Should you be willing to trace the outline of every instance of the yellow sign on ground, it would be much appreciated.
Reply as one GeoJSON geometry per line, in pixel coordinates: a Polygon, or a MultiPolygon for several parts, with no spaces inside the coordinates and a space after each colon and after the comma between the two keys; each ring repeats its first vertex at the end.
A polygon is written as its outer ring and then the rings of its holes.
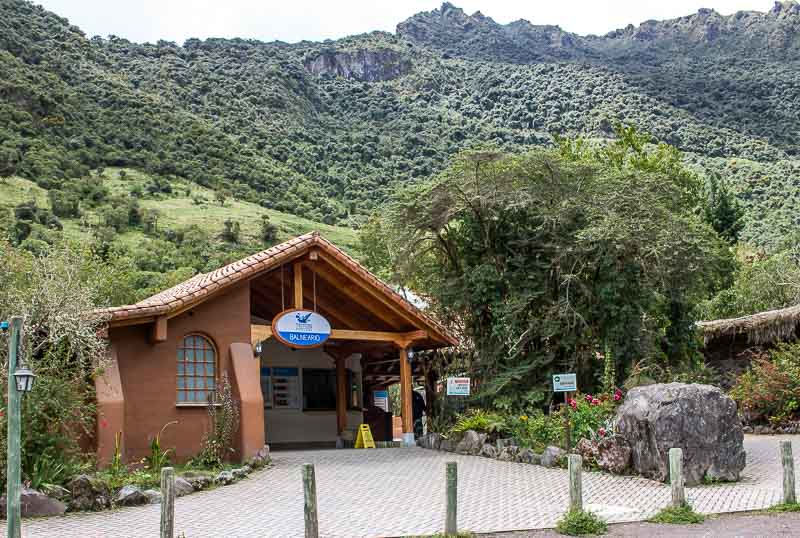
{"type": "Polygon", "coordinates": [[[357,438],[355,444],[355,448],[376,448],[371,432],[370,428],[368,424],[361,424],[358,431],[357,438]]]}

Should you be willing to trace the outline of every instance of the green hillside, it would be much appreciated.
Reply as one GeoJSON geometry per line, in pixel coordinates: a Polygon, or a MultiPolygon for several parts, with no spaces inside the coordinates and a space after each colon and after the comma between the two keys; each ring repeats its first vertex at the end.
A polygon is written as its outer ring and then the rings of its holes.
{"type": "Polygon", "coordinates": [[[682,150],[701,174],[721,173],[748,209],[743,239],[768,249],[800,222],[797,125],[800,118],[799,46],[800,6],[783,1],[768,13],[745,12],[727,17],[708,10],[670,21],[651,21],[601,37],[577,35],[521,20],[504,26],[479,13],[469,15],[449,3],[400,23],[395,34],[377,32],[320,43],[270,43],[238,39],[189,39],[182,46],[168,41],[141,45],[119,37],[89,38],[66,20],[24,0],[0,0],[0,175],[25,177],[52,191],[101,167],[122,167],[235,194],[236,199],[315,221],[356,227],[398,187],[438,173],[462,149],[488,145],[514,151],[552,143],[555,135],[577,135],[600,139],[612,137],[614,123],[628,123],[682,150]]]}
{"type": "MultiPolygon", "coordinates": [[[[166,229],[180,229],[195,225],[212,236],[222,231],[224,221],[230,219],[240,223],[243,237],[256,242],[263,216],[266,215],[277,229],[277,240],[284,240],[316,229],[325,237],[352,253],[357,250],[356,233],[349,228],[318,223],[298,216],[264,208],[250,202],[229,199],[222,205],[215,200],[214,190],[181,180],[175,180],[171,183],[173,194],[154,197],[145,197],[138,203],[142,209],[159,211],[159,225],[166,229]]],[[[0,180],[0,210],[9,211],[19,204],[33,200],[42,208],[51,208],[47,190],[24,178],[12,177],[0,180]]],[[[116,195],[127,196],[134,185],[144,185],[150,178],[145,174],[134,170],[122,169],[105,169],[103,176],[103,184],[112,196],[116,195]],[[119,172],[125,170],[126,179],[120,179],[119,172]]],[[[79,219],[62,218],[65,234],[69,238],[79,240],[90,239],[93,228],[102,225],[102,220],[97,211],[89,210],[79,219]]],[[[144,235],[140,230],[130,230],[118,235],[119,240],[129,244],[141,240],[144,235]]]]}

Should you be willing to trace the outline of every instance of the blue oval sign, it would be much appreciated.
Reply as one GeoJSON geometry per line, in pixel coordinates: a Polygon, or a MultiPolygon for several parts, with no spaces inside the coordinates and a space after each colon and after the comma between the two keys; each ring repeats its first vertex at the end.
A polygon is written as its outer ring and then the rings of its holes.
{"type": "Polygon", "coordinates": [[[320,346],[329,339],[331,332],[331,326],[327,319],[316,312],[305,310],[290,310],[279,313],[274,319],[272,326],[273,336],[286,345],[296,348],[310,348],[320,346]]]}

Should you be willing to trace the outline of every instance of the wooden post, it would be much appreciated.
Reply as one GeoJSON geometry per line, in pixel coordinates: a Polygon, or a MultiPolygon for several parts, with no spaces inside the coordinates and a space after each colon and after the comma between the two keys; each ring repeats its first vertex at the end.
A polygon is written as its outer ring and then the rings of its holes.
{"type": "Polygon", "coordinates": [[[408,359],[408,353],[406,345],[400,348],[400,368],[401,400],[401,411],[402,421],[403,443],[406,446],[413,446],[414,442],[413,423],[412,375],[411,366],[408,359]]]}
{"type": "Polygon", "coordinates": [[[795,482],[794,465],[791,441],[781,441],[780,445],[782,458],[783,476],[783,500],[784,504],[796,504],[795,482]]]}
{"type": "Polygon", "coordinates": [[[571,408],[569,404],[569,392],[565,392],[564,409],[564,451],[571,451],[571,408]]]}
{"type": "Polygon", "coordinates": [[[445,532],[445,536],[454,536],[458,533],[457,524],[457,462],[447,462],[446,467],[446,509],[445,532]]]}
{"type": "Polygon", "coordinates": [[[313,464],[304,464],[302,471],[304,495],[305,538],[319,538],[319,529],[317,511],[317,502],[315,476],[314,468],[313,464]]]}
{"type": "Polygon", "coordinates": [[[11,318],[10,325],[8,360],[7,439],[7,490],[6,494],[7,502],[7,538],[19,538],[21,534],[20,484],[21,480],[21,417],[20,394],[17,390],[14,375],[17,365],[22,360],[19,355],[21,346],[23,322],[22,317],[16,316],[11,318]]]}
{"type": "Polygon", "coordinates": [[[571,453],[568,457],[569,485],[569,492],[570,496],[569,507],[569,511],[579,511],[583,510],[582,488],[582,456],[571,453]]]}
{"type": "Polygon", "coordinates": [[[294,302],[294,309],[303,309],[303,289],[302,266],[301,262],[296,262],[293,266],[293,280],[294,302]]]}
{"type": "Polygon", "coordinates": [[[672,497],[672,506],[678,508],[686,504],[683,471],[682,472],[683,463],[682,448],[671,448],[668,453],[669,455],[669,464],[670,478],[672,497]]]}
{"type": "Polygon", "coordinates": [[[346,413],[348,404],[348,400],[346,367],[346,361],[345,357],[341,356],[335,359],[336,367],[337,394],[336,403],[337,427],[337,434],[340,438],[346,427],[347,417],[346,413]]]}
{"type": "Polygon", "coordinates": [[[161,508],[160,531],[160,538],[174,538],[174,525],[175,479],[173,467],[164,467],[161,471],[161,508]]]}

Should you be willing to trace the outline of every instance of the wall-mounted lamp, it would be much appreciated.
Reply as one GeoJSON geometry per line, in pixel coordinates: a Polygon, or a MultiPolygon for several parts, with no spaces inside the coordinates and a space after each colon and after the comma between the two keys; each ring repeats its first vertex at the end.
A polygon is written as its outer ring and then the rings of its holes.
{"type": "Polygon", "coordinates": [[[260,355],[262,351],[262,341],[258,341],[255,346],[255,351],[256,355],[260,355]]]}

